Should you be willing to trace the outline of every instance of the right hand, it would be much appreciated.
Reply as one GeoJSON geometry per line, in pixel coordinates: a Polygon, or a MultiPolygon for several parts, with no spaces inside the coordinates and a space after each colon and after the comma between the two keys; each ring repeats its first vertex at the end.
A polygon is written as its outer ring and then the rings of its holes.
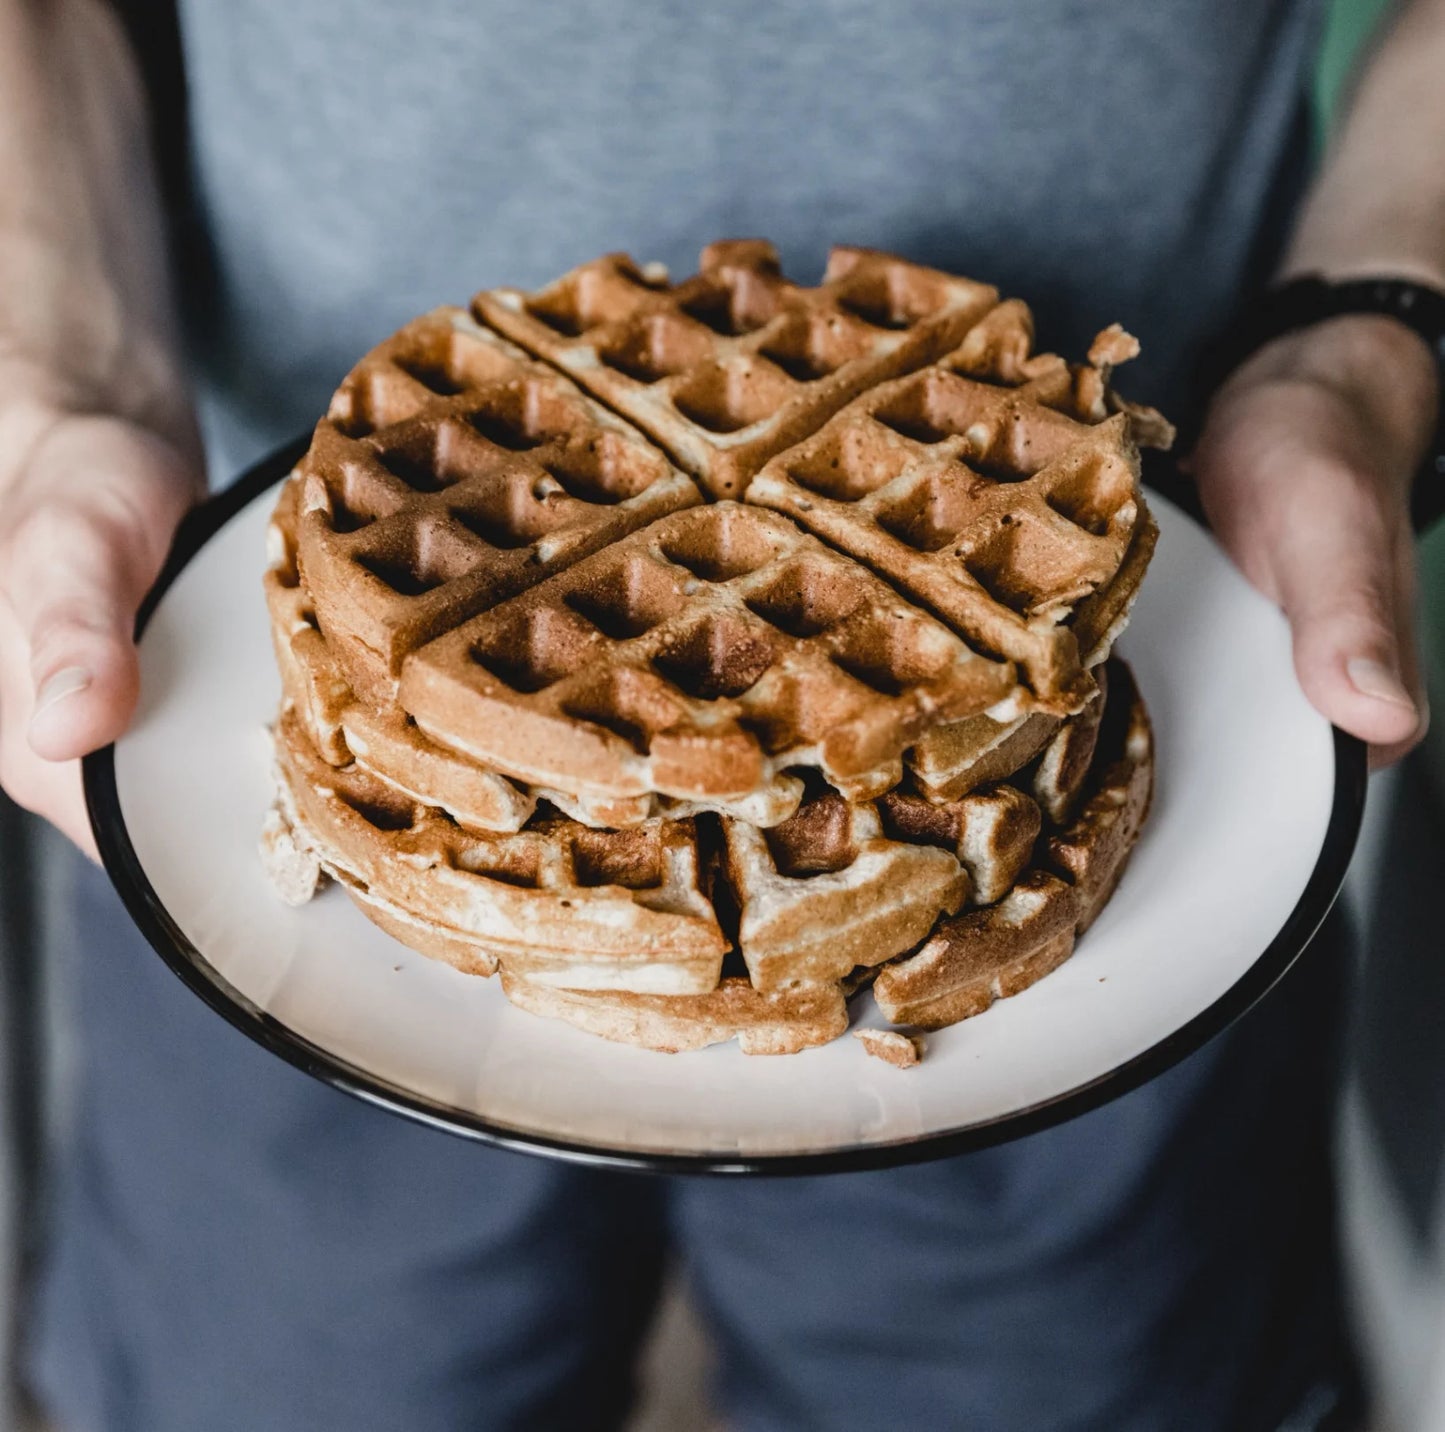
{"type": "Polygon", "coordinates": [[[53,823],[93,859],[97,856],[82,796],[78,758],[121,735],[131,719],[138,696],[138,664],[131,632],[139,604],[160,570],[178,521],[202,490],[199,452],[188,413],[172,438],[137,420],[16,399],[12,393],[0,409],[0,784],[16,802],[53,823]]]}

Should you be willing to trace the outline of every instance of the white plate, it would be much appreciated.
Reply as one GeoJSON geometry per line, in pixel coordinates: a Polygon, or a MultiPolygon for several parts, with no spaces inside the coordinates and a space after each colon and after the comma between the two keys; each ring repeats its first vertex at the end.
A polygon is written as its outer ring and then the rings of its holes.
{"type": "MultiPolygon", "coordinates": [[[[931,1036],[923,1064],[902,1072],[873,1059],[850,1037],[790,1058],[746,1057],[731,1045],[675,1056],[622,1047],[511,1008],[495,982],[462,975],[390,941],[333,888],[301,910],[284,906],[271,891],[257,857],[257,837],[269,799],[266,727],[279,695],[261,589],[266,518],[293,451],[264,462],[187,524],[143,630],[143,704],[131,732],[86,763],[87,794],[106,867],[149,940],[194,990],[245,1032],[320,1078],[402,1113],[482,1139],[580,1159],[664,1168],[779,1172],[874,1166],[936,1156],[1014,1136],[1089,1108],[1163,1070],[1250,1007],[1298,956],[1334,898],[1352,847],[1363,798],[1364,752],[1308,708],[1293,678],[1284,621],[1243,582],[1196,522],[1159,498],[1160,547],[1121,651],[1133,665],[1157,729],[1158,765],[1155,807],[1118,893],[1062,969],[983,1015],[931,1036]]],[[[879,1018],[864,996],[854,1020],[879,1018]]]]}

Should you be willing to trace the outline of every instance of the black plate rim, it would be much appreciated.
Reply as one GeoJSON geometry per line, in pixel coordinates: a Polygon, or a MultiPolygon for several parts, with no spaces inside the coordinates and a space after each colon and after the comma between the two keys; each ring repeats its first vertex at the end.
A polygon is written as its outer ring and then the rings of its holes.
{"type": "MultiPolygon", "coordinates": [[[[890,1141],[796,1154],[727,1155],[625,1150],[537,1133],[484,1118],[413,1093],[332,1054],[288,1028],[231,985],[180,930],[149,881],[129,837],[116,786],[113,745],[96,750],[82,762],[86,803],[103,865],[132,918],[153,948],[189,989],[238,1030],[291,1065],[349,1095],[435,1129],[497,1147],[607,1169],[650,1173],[785,1176],[865,1171],[944,1158],[992,1146],[1059,1124],[1099,1107],[1159,1076],[1241,1018],[1282,979],[1306,948],[1337,898],[1359,831],[1365,800],[1368,755],[1362,741],[1333,729],[1336,780],[1330,816],[1315,867],[1286,922],[1252,966],[1212,1004],[1149,1049],[1078,1087],[1010,1114],[958,1128],[890,1141]]],[[[138,640],[163,594],[206,543],[246,506],[287,474],[305,450],[307,439],[297,439],[261,460],[225,489],[194,509],[181,525],[163,571],[142,606],[135,625],[138,640]]]]}

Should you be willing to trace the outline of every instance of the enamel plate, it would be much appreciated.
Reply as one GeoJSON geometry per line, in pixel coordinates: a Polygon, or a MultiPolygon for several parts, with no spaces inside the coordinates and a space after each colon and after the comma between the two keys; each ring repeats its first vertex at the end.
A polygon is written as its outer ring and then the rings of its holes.
{"type": "MultiPolygon", "coordinates": [[[[105,865],[140,928],[177,974],[218,1012],[273,1052],[333,1085],[406,1116],[479,1140],[582,1161],[680,1171],[809,1172],[899,1164],[995,1143],[1075,1115],[1156,1076],[1241,1015],[1275,983],[1306,945],[1334,899],[1350,856],[1364,799],[1365,753],[1311,710],[1295,685],[1284,620],[1239,577],[1209,536],[1175,505],[1153,498],[1162,539],[1120,652],[1132,663],[1157,730],[1157,786],[1153,812],[1117,893],[1062,969],[980,1016],[928,1037],[923,1063],[903,1072],[879,1062],[851,1037],[789,1058],[747,1057],[730,1045],[673,1056],[614,1044],[510,1007],[497,984],[427,960],[383,935],[333,886],[303,909],[288,908],[272,892],[258,857],[258,834],[270,799],[267,727],[279,690],[260,585],[274,486],[298,455],[296,447],[268,459],[191,517],[142,620],[143,703],[131,732],[85,762],[87,797],[105,865]]],[[[855,1021],[880,1021],[867,995],[856,1000],[855,1021]]]]}

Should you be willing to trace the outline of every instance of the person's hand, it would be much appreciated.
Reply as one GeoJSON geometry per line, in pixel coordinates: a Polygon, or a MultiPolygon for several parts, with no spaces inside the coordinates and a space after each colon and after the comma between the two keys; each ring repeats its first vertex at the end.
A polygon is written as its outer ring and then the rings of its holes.
{"type": "Polygon", "coordinates": [[[86,411],[24,395],[23,390],[0,403],[0,784],[15,801],[51,821],[94,859],[95,852],[81,793],[78,757],[119,736],[130,720],[138,695],[138,671],[131,630],[139,603],[160,569],[178,520],[199,492],[200,466],[188,414],[159,423],[86,411]]]}
{"type": "Polygon", "coordinates": [[[1375,765],[1396,760],[1423,736],[1428,716],[1413,630],[1414,546],[1408,515],[1409,487],[1433,434],[1439,386],[1432,357],[1423,341],[1393,319],[1351,315],[1286,335],[1258,351],[1229,378],[1212,401],[1199,442],[1187,462],[1214,530],[1254,586],[1282,608],[1290,624],[1296,672],[1307,697],[1330,721],[1368,742],[1375,765]]]}

